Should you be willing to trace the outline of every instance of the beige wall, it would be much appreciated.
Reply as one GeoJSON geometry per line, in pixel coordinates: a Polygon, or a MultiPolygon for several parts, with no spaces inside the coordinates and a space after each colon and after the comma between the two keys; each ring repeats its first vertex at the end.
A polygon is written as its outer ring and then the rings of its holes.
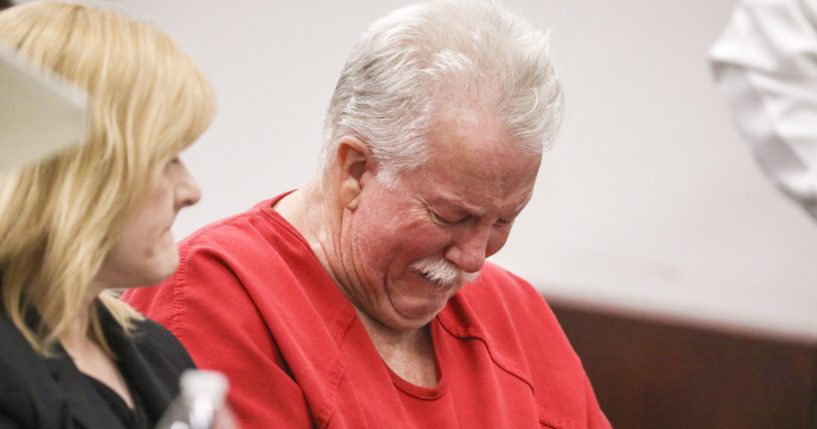
{"type": "MultiPolygon", "coordinates": [[[[557,146],[545,159],[534,199],[518,223],[507,246],[494,260],[523,275],[550,296],[711,324],[817,339],[817,227],[767,183],[734,131],[708,72],[705,53],[726,21],[731,0],[560,0],[517,0],[505,2],[540,27],[552,29],[552,50],[566,89],[568,116],[557,146]]],[[[343,61],[367,23],[404,2],[392,0],[297,2],[288,1],[98,0],[155,23],[175,36],[200,64],[215,84],[221,109],[211,129],[185,157],[206,191],[202,203],[182,214],[175,229],[179,238],[208,222],[249,207],[252,203],[297,186],[311,175],[319,146],[322,116],[343,61]]]]}

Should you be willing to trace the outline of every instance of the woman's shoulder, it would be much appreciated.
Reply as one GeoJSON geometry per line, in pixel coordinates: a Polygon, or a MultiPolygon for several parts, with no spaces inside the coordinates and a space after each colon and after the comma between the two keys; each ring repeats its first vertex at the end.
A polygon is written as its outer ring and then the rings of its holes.
{"type": "Polygon", "coordinates": [[[41,360],[34,350],[11,319],[0,306],[0,379],[8,378],[7,375],[19,374],[21,369],[31,366],[37,366],[37,362],[41,360]]]}
{"type": "Polygon", "coordinates": [[[134,326],[131,333],[133,341],[141,348],[147,350],[151,350],[166,351],[172,353],[183,351],[183,347],[176,337],[169,331],[165,327],[149,318],[146,317],[141,320],[134,320],[134,326]]]}
{"type": "Polygon", "coordinates": [[[195,367],[194,362],[184,347],[174,335],[161,325],[148,318],[134,320],[132,329],[127,334],[117,327],[113,329],[108,328],[110,345],[114,353],[127,364],[131,362],[139,363],[143,362],[159,375],[176,376],[186,369],[195,367]]]}
{"type": "Polygon", "coordinates": [[[118,364],[129,380],[143,396],[143,399],[149,399],[148,403],[156,416],[160,415],[168,404],[179,392],[179,379],[184,371],[195,367],[193,360],[181,344],[172,334],[159,324],[149,319],[134,320],[132,329],[126,332],[114,321],[107,319],[103,323],[109,345],[118,360],[118,364]]]}
{"type": "Polygon", "coordinates": [[[52,380],[51,369],[44,358],[37,354],[4,311],[0,311],[0,423],[10,420],[23,427],[31,427],[38,421],[45,424],[43,420],[56,419],[57,413],[43,415],[38,410],[42,408],[51,408],[57,406],[57,398],[50,389],[52,380]]]}

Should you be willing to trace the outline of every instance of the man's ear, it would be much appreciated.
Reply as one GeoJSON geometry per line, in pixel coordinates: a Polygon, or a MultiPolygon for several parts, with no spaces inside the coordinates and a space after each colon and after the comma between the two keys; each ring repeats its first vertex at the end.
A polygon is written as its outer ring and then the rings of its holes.
{"type": "Polygon", "coordinates": [[[369,176],[365,173],[373,174],[375,166],[369,148],[365,145],[361,139],[355,136],[346,135],[339,140],[336,153],[337,167],[339,169],[340,189],[340,195],[343,205],[351,210],[355,210],[358,204],[359,198],[365,183],[369,176]]]}

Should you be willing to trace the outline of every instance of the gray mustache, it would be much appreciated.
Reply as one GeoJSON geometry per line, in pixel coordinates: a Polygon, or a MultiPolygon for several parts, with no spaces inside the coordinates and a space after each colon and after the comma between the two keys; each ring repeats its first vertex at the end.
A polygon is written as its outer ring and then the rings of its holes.
{"type": "Polygon", "coordinates": [[[417,271],[429,280],[435,283],[440,287],[447,287],[456,286],[473,281],[479,276],[479,272],[470,273],[462,271],[453,264],[439,257],[429,257],[420,260],[412,264],[410,268],[417,271]]]}

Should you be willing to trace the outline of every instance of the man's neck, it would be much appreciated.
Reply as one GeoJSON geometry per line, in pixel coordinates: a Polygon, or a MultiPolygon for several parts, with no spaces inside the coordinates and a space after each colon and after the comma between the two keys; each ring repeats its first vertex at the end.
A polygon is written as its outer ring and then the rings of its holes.
{"type": "MultiPolygon", "coordinates": [[[[330,228],[340,229],[338,218],[332,216],[327,196],[320,189],[319,182],[315,181],[286,196],[275,204],[274,209],[303,235],[326,272],[343,292],[341,285],[343,274],[340,267],[333,267],[336,253],[340,253],[330,228]]],[[[357,310],[360,319],[367,331],[372,342],[385,363],[400,377],[414,384],[427,387],[437,386],[437,370],[431,337],[428,327],[407,331],[398,331],[388,328],[359,310],[357,310]]]]}
{"type": "Polygon", "coordinates": [[[297,230],[305,239],[327,273],[337,284],[338,280],[334,274],[330,260],[333,253],[332,245],[334,241],[330,230],[331,226],[325,223],[334,221],[323,214],[327,211],[325,198],[320,191],[319,181],[313,180],[300,189],[288,194],[276,203],[273,208],[297,230]]]}
{"type": "Polygon", "coordinates": [[[428,387],[435,387],[438,383],[438,372],[431,333],[428,325],[418,329],[403,331],[397,331],[387,327],[358,309],[357,313],[371,340],[381,357],[391,370],[406,381],[419,386],[428,387]]]}

